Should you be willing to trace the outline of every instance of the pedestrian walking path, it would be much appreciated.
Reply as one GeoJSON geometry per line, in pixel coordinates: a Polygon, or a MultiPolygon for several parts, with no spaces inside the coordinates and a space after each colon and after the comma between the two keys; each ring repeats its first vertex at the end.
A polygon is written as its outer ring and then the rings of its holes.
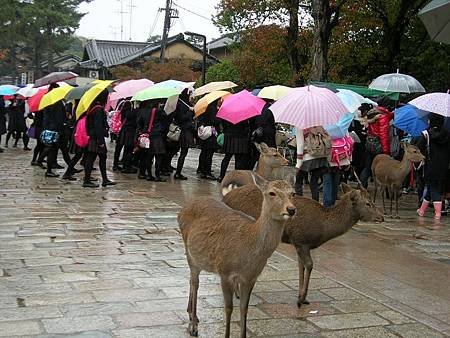
{"type": "MultiPolygon", "coordinates": [[[[217,183],[195,179],[198,152],[193,151],[188,158],[185,170],[190,179],[185,182],[152,183],[120,174],[110,176],[119,183],[116,187],[84,190],[80,183],[44,178],[42,169],[29,166],[30,154],[18,149],[8,149],[0,158],[0,336],[49,337],[187,337],[187,302],[189,283],[183,244],[177,228],[176,214],[184,200],[199,195],[217,195],[217,183]]],[[[343,236],[314,251],[314,266],[308,299],[312,303],[299,309],[296,305],[298,275],[295,251],[289,245],[280,245],[257,282],[250,303],[248,329],[251,337],[440,337],[450,336],[450,241],[449,220],[441,230],[428,230],[426,226],[431,218],[418,225],[411,200],[400,211],[407,216],[400,220],[389,220],[382,224],[360,224],[343,236]]],[[[215,275],[202,274],[199,291],[199,337],[221,337],[224,332],[222,298],[219,280],[215,275]]],[[[232,336],[238,336],[238,307],[233,314],[232,336]]]]}

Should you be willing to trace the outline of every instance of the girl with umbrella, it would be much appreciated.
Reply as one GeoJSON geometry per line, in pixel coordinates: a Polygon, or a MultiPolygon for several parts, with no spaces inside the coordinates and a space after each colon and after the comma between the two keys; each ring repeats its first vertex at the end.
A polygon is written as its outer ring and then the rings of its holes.
{"type": "MultiPolygon", "coordinates": [[[[6,133],[7,132],[6,125],[6,109],[4,100],[3,96],[0,96],[0,144],[2,135],[6,133]]],[[[0,153],[4,152],[3,151],[3,150],[0,146],[0,153]]]]}
{"type": "Polygon", "coordinates": [[[32,150],[28,147],[29,139],[28,135],[26,134],[27,128],[25,120],[27,118],[24,116],[25,112],[25,104],[23,100],[19,99],[17,95],[14,95],[14,99],[9,108],[9,114],[8,133],[7,133],[5,146],[7,149],[10,137],[14,134],[15,141],[12,147],[17,147],[18,140],[22,137],[24,146],[24,150],[32,150]]]}

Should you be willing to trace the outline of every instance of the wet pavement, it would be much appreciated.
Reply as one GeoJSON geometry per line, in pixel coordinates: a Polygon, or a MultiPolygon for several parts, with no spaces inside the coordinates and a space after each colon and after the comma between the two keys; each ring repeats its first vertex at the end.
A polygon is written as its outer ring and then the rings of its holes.
{"type": "MultiPolygon", "coordinates": [[[[18,149],[8,149],[0,158],[0,336],[49,337],[187,337],[187,322],[188,270],[175,216],[184,200],[201,195],[217,196],[217,183],[197,179],[195,175],[197,151],[190,152],[185,171],[190,180],[184,182],[155,183],[138,180],[133,176],[110,173],[110,177],[118,182],[118,186],[91,190],[83,189],[80,183],[44,178],[42,169],[29,166],[31,154],[18,149]]],[[[298,276],[296,254],[292,247],[282,244],[270,259],[255,288],[250,303],[248,329],[250,337],[441,337],[450,335],[450,218],[443,218],[441,230],[431,230],[426,227],[433,224],[431,214],[421,222],[414,214],[414,197],[407,196],[402,200],[401,220],[388,219],[384,224],[361,223],[344,235],[313,251],[314,268],[308,298],[311,304],[298,309],[296,303],[298,276]]],[[[202,274],[199,291],[199,337],[221,337],[224,332],[222,297],[218,277],[210,274],[202,274]]],[[[238,307],[233,314],[232,336],[239,336],[238,307]]],[[[215,165],[217,174],[219,159],[217,155],[215,165]]]]}

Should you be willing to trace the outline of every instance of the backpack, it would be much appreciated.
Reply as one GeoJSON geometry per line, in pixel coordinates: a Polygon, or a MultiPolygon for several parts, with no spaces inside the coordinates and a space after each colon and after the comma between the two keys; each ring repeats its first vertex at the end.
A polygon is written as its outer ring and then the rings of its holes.
{"type": "Polygon", "coordinates": [[[109,126],[112,133],[118,135],[125,121],[122,121],[122,114],[121,116],[122,107],[125,101],[122,101],[112,115],[109,126]]]}
{"type": "Polygon", "coordinates": [[[330,161],[334,163],[337,163],[340,168],[340,162],[346,159],[351,160],[353,149],[354,142],[351,136],[347,135],[342,138],[339,138],[332,140],[331,157],[330,161]]]}
{"type": "Polygon", "coordinates": [[[74,137],[75,144],[82,148],[84,148],[88,145],[90,137],[89,136],[87,132],[86,120],[86,116],[83,116],[77,123],[75,132],[74,137]]]}
{"type": "Polygon", "coordinates": [[[305,140],[305,146],[308,152],[311,156],[320,157],[324,157],[329,156],[331,149],[331,138],[324,128],[320,126],[316,127],[309,128],[308,134],[305,140]]]}
{"type": "Polygon", "coordinates": [[[399,156],[401,147],[400,140],[397,132],[397,128],[393,125],[391,125],[390,128],[389,132],[390,142],[390,153],[393,158],[395,158],[399,156]]]}

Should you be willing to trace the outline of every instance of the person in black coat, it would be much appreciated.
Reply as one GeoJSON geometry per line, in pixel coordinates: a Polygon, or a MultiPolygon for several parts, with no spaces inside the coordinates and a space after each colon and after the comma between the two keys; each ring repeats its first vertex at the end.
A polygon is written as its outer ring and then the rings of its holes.
{"type": "Polygon", "coordinates": [[[32,160],[31,163],[32,166],[37,166],[44,167],[43,163],[39,161],[38,160],[42,152],[44,151],[45,147],[40,138],[40,135],[43,129],[43,112],[37,111],[39,112],[34,113],[30,113],[30,117],[32,118],[33,122],[31,126],[35,129],[36,146],[34,147],[32,160]]]}
{"type": "MultiPolygon", "coordinates": [[[[6,122],[6,109],[4,100],[3,96],[0,96],[0,144],[2,135],[7,133],[6,122]]],[[[3,151],[3,150],[0,146],[0,153],[4,152],[3,151]]]]}
{"type": "Polygon", "coordinates": [[[91,181],[91,174],[95,159],[98,155],[99,161],[99,166],[102,178],[102,186],[104,187],[117,184],[108,179],[106,170],[107,150],[105,138],[109,136],[107,120],[106,114],[104,110],[104,106],[106,102],[108,94],[108,90],[103,90],[97,97],[91,105],[87,112],[86,121],[86,127],[89,138],[89,142],[86,151],[84,167],[85,173],[83,187],[95,188],[99,186],[91,181]]]}
{"type": "Polygon", "coordinates": [[[189,148],[195,147],[195,132],[194,115],[193,108],[189,106],[190,102],[188,91],[186,88],[180,95],[175,113],[175,123],[181,128],[181,133],[179,143],[180,149],[180,154],[178,159],[176,172],[174,176],[175,179],[183,180],[187,180],[187,177],[181,174],[184,165],[185,159],[188,153],[189,148]]]}
{"type": "Polygon", "coordinates": [[[168,121],[169,119],[163,108],[163,104],[157,100],[144,102],[139,112],[137,122],[137,126],[138,134],[149,134],[150,146],[148,149],[140,149],[141,155],[139,178],[157,182],[165,182],[166,180],[161,177],[162,171],[163,156],[166,152],[165,145],[165,140],[168,130],[168,121]],[[154,160],[155,162],[155,176],[152,175],[152,166],[154,160]]]}
{"type": "Polygon", "coordinates": [[[9,115],[8,132],[6,138],[5,147],[8,147],[9,140],[12,135],[14,135],[15,141],[12,147],[17,147],[18,140],[22,137],[24,146],[24,150],[32,150],[28,147],[29,139],[27,134],[27,130],[25,112],[25,102],[17,97],[15,94],[14,99],[9,108],[9,115]]]}
{"type": "Polygon", "coordinates": [[[199,139],[199,143],[201,150],[199,157],[199,161],[198,172],[201,178],[206,179],[217,180],[217,178],[212,175],[212,163],[214,152],[218,149],[217,138],[217,130],[219,130],[220,124],[220,120],[216,116],[218,110],[217,105],[218,99],[208,105],[205,112],[198,117],[198,124],[199,128],[204,127],[212,127],[212,135],[205,140],[199,139]]]}
{"type": "Polygon", "coordinates": [[[424,176],[426,184],[426,192],[423,198],[422,205],[417,211],[419,216],[423,216],[430,203],[433,203],[435,214],[435,219],[439,220],[441,217],[442,204],[441,195],[447,179],[447,174],[450,162],[450,133],[443,127],[444,117],[437,114],[431,113],[429,117],[429,128],[423,134],[417,142],[417,146],[426,157],[424,171],[424,176]]]}
{"type": "Polygon", "coordinates": [[[235,170],[245,170],[248,166],[248,162],[247,158],[249,151],[250,125],[249,119],[236,124],[233,124],[224,120],[222,122],[222,127],[224,135],[224,139],[223,150],[225,155],[221,163],[221,169],[218,181],[221,182],[225,175],[230,161],[233,156],[235,157],[235,170]]]}
{"type": "Polygon", "coordinates": [[[138,110],[133,108],[131,103],[129,100],[125,100],[121,105],[120,109],[121,113],[121,117],[122,125],[119,135],[118,139],[116,141],[116,148],[114,154],[113,171],[121,170],[122,173],[127,174],[134,174],[138,171],[132,167],[132,163],[133,151],[135,145],[136,137],[136,125],[138,110]],[[119,168],[119,162],[120,154],[123,147],[123,168],[119,168]]]}

